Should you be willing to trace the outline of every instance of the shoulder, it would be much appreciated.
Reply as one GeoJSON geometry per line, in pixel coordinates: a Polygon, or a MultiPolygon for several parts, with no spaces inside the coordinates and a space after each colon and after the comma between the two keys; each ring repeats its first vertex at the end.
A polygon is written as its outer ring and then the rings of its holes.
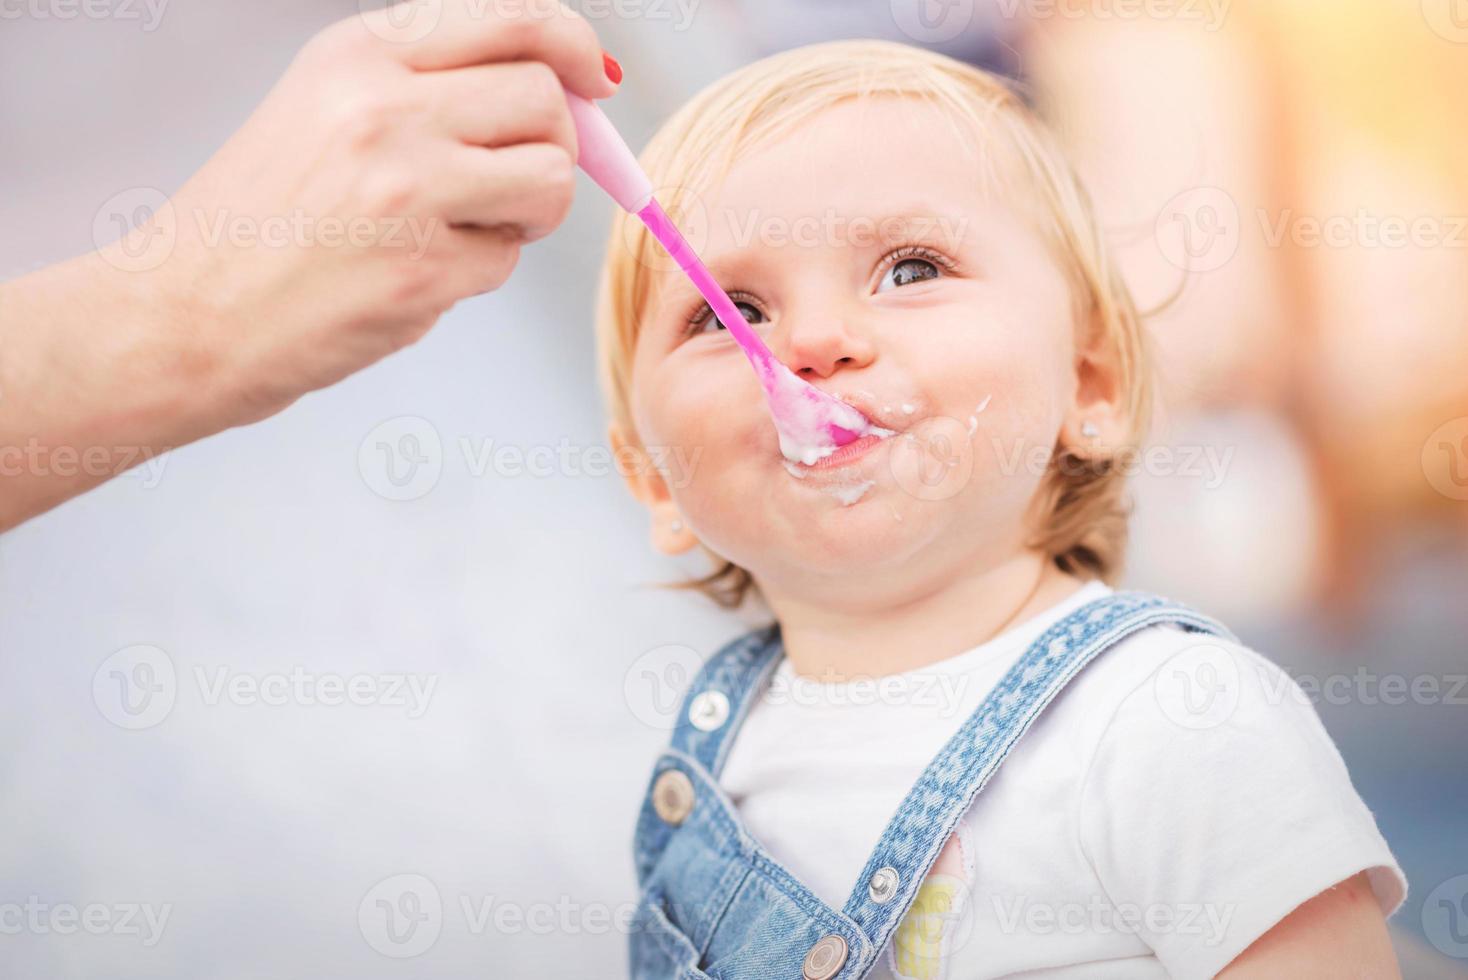
{"type": "Polygon", "coordinates": [[[1288,770],[1298,768],[1330,777],[1330,785],[1350,792],[1345,764],[1306,693],[1285,670],[1264,655],[1233,638],[1189,631],[1177,625],[1150,626],[1120,641],[1080,673],[1065,696],[1075,699],[1074,721],[1084,729],[1090,783],[1123,776],[1147,781],[1163,773],[1216,783],[1233,777],[1240,791],[1289,780],[1288,770]]]}
{"type": "Polygon", "coordinates": [[[1095,582],[1076,597],[1088,599],[1069,611],[1087,625],[1099,617],[1106,628],[1111,620],[1127,620],[1151,613],[1161,619],[1123,636],[1084,667],[1067,685],[1049,715],[1059,715],[1072,736],[1092,745],[1115,733],[1113,723],[1149,713],[1158,720],[1187,727],[1206,727],[1232,711],[1241,699],[1291,700],[1308,706],[1308,702],[1288,674],[1264,656],[1240,642],[1223,625],[1194,610],[1145,593],[1114,592],[1095,582]]]}
{"type": "Polygon", "coordinates": [[[1078,827],[1084,851],[1113,896],[1143,903],[1214,903],[1233,916],[1226,940],[1205,951],[1180,934],[1147,937],[1166,964],[1177,966],[1205,961],[1216,970],[1303,901],[1364,870],[1384,914],[1401,905],[1407,884],[1371,813],[1354,789],[1344,761],[1303,689],[1272,660],[1234,640],[1159,625],[1134,634],[1097,659],[1073,681],[1077,724],[1085,728],[1078,806],[1078,827]]]}
{"type": "Polygon", "coordinates": [[[1232,637],[1190,630],[1172,622],[1147,627],[1122,639],[1084,670],[1072,684],[1095,707],[1108,705],[1118,710],[1130,702],[1150,700],[1157,711],[1170,716],[1178,715],[1181,724],[1203,727],[1220,720],[1247,697],[1309,706],[1309,700],[1291,677],[1270,659],[1232,637]]]}
{"type": "Polygon", "coordinates": [[[1180,743],[1199,751],[1220,752],[1248,737],[1289,737],[1340,764],[1339,755],[1320,721],[1310,697],[1281,666],[1233,637],[1191,631],[1170,623],[1147,627],[1122,640],[1095,661],[1073,683],[1075,697],[1084,702],[1097,746],[1148,735],[1148,745],[1127,747],[1140,752],[1177,749],[1151,741],[1151,736],[1189,734],[1180,743]]]}

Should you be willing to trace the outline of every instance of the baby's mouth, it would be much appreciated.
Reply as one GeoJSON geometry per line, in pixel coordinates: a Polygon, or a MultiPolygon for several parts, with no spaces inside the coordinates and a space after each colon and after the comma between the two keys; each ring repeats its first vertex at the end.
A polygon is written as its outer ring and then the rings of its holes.
{"type": "MultiPolygon", "coordinates": [[[[857,438],[812,461],[783,460],[786,469],[791,475],[802,479],[811,474],[835,471],[855,464],[886,440],[897,434],[906,424],[897,420],[896,414],[890,406],[884,406],[867,392],[846,393],[833,393],[836,398],[853,408],[862,417],[863,425],[857,438]]],[[[911,415],[911,406],[902,405],[899,410],[911,415]]]]}
{"type": "Polygon", "coordinates": [[[827,456],[821,458],[810,464],[792,464],[811,470],[833,469],[854,463],[886,438],[890,437],[892,431],[878,428],[835,450],[827,456]]]}

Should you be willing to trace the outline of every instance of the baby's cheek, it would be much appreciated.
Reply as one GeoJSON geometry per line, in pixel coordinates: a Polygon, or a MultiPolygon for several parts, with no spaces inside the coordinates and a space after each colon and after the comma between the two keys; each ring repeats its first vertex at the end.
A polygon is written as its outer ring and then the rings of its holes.
{"type": "Polygon", "coordinates": [[[982,361],[968,365],[969,375],[949,375],[944,401],[952,407],[952,414],[962,419],[976,453],[976,466],[1001,476],[1014,475],[1014,463],[1050,454],[1065,411],[1062,395],[1065,385],[1067,353],[1044,330],[1022,330],[1018,324],[996,325],[982,361]]]}
{"type": "Polygon", "coordinates": [[[970,491],[989,496],[1023,495],[1036,481],[1029,478],[1037,456],[1047,452],[1055,431],[1053,397],[1024,366],[996,355],[977,364],[951,365],[930,389],[936,396],[936,404],[914,425],[896,437],[891,454],[893,474],[899,486],[921,500],[950,500],[970,491]]]}
{"type": "MultiPolygon", "coordinates": [[[[750,486],[756,460],[774,453],[772,427],[757,417],[750,421],[751,406],[730,405],[728,396],[715,385],[688,385],[670,386],[663,391],[664,402],[649,414],[648,429],[688,462],[683,479],[667,488],[690,526],[703,542],[723,553],[726,545],[735,547],[746,536],[745,525],[756,517],[762,497],[759,487],[750,486]],[[761,422],[770,432],[759,431],[755,426],[761,422]],[[762,437],[771,445],[759,444],[762,437]]],[[[762,409],[762,404],[755,402],[754,409],[762,409]]]]}
{"type": "Polygon", "coordinates": [[[748,568],[756,566],[759,558],[771,544],[768,508],[768,487],[757,486],[748,467],[729,466],[705,456],[688,485],[673,493],[680,512],[701,543],[717,555],[748,568]]]}
{"type": "Polygon", "coordinates": [[[987,417],[981,417],[974,435],[975,449],[983,467],[997,479],[1027,485],[1037,482],[1052,453],[1060,422],[1053,400],[1048,394],[1029,387],[1017,387],[996,396],[987,417]]]}

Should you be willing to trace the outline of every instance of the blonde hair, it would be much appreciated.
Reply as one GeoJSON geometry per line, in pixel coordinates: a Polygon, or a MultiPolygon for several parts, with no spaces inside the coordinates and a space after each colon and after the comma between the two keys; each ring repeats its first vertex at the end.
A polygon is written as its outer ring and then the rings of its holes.
{"type": "MultiPolygon", "coordinates": [[[[1042,231],[1069,278],[1080,323],[1093,332],[1087,339],[1113,358],[1130,429],[1125,443],[1100,456],[1075,454],[1063,445],[1056,446],[1035,501],[1042,527],[1032,545],[1050,556],[1057,566],[1078,576],[1114,582],[1120,574],[1128,522],[1119,452],[1134,448],[1144,434],[1152,405],[1147,344],[1134,302],[1111,263],[1087,195],[1052,135],[1003,79],[940,54],[888,41],[857,40],[821,43],[786,51],[756,62],[711,84],[673,115],[654,136],[640,157],[661,202],[678,221],[677,200],[664,200],[668,187],[685,192],[717,182],[753,146],[781,135],[839,101],[870,96],[916,97],[932,102],[982,135],[997,135],[1044,207],[1042,231]]],[[[670,267],[662,249],[636,218],[618,211],[603,266],[596,321],[599,373],[609,412],[635,447],[641,445],[630,407],[634,345],[651,296],[655,269],[670,267]]],[[[738,606],[754,583],[748,571],[709,552],[719,565],[710,575],[675,586],[699,589],[723,606],[738,606]]]]}

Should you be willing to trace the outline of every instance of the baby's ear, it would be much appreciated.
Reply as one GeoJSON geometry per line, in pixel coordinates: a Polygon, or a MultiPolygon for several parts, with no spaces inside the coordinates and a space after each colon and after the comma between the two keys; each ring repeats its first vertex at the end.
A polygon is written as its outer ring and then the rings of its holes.
{"type": "Polygon", "coordinates": [[[1076,351],[1074,400],[1062,433],[1063,444],[1082,458],[1095,455],[1125,444],[1131,436],[1131,423],[1127,415],[1120,352],[1117,345],[1094,316],[1083,331],[1076,351]]]}
{"type": "Polygon", "coordinates": [[[618,421],[614,420],[608,424],[608,438],[616,465],[633,497],[650,509],[671,500],[666,482],[658,471],[649,453],[644,449],[639,441],[631,436],[618,421]]]}
{"type": "Polygon", "coordinates": [[[651,538],[653,546],[664,554],[675,555],[689,550],[698,542],[670,494],[666,482],[650,456],[637,441],[631,438],[618,421],[612,420],[608,427],[608,438],[616,465],[632,495],[648,509],[652,521],[651,538]]]}

